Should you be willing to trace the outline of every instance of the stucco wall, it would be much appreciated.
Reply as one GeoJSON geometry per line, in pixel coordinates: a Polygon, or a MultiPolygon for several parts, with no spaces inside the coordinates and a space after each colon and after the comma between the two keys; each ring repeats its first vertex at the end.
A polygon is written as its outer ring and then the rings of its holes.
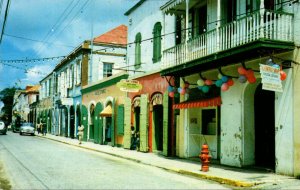
{"type": "Polygon", "coordinates": [[[242,126],[243,128],[242,119],[243,119],[242,114],[243,113],[242,108],[242,92],[245,84],[242,84],[236,81],[235,80],[235,84],[227,91],[221,93],[222,100],[221,113],[221,159],[220,157],[221,164],[240,167],[242,163],[242,126]]]}
{"type": "Polygon", "coordinates": [[[287,74],[287,79],[283,83],[283,93],[276,93],[275,102],[275,130],[276,134],[275,139],[275,143],[276,165],[276,173],[288,175],[293,175],[293,153],[294,149],[293,144],[293,100],[293,82],[292,77],[293,79],[292,69],[286,69],[285,71],[287,74]]]}
{"type": "MultiPolygon", "coordinates": [[[[135,36],[140,32],[142,37],[141,48],[141,60],[142,64],[140,70],[145,71],[151,71],[160,69],[160,62],[155,63],[154,64],[152,60],[153,56],[153,40],[150,39],[153,38],[153,30],[154,26],[157,22],[161,22],[162,28],[162,35],[165,33],[172,33],[166,36],[162,36],[162,49],[171,47],[174,45],[175,37],[175,21],[173,16],[164,16],[160,8],[164,4],[169,0],[163,0],[159,1],[146,1],[143,3],[135,10],[128,15],[128,21],[129,19],[128,28],[128,43],[130,43],[127,50],[127,60],[131,70],[135,68],[133,66],[135,63],[135,36]],[[163,24],[165,19],[165,25],[163,24]]],[[[130,74],[134,75],[135,73],[131,72],[130,74]]]]}
{"type": "MultiPolygon", "coordinates": [[[[299,89],[300,83],[300,65],[294,64],[293,63],[294,71],[293,69],[294,91],[294,108],[293,112],[294,120],[294,131],[293,129],[294,136],[293,134],[294,140],[294,176],[300,176],[300,161],[299,163],[300,157],[300,140],[299,136],[300,132],[300,119],[299,115],[300,111],[300,87],[299,89]]],[[[293,3],[294,17],[294,37],[295,45],[298,46],[295,50],[293,56],[293,60],[297,62],[298,63],[300,63],[300,53],[299,49],[300,45],[300,3],[295,3],[294,5],[293,3]]]]}
{"type": "MultiPolygon", "coordinates": [[[[117,85],[113,85],[108,87],[100,89],[96,89],[90,92],[86,93],[82,95],[82,104],[89,108],[91,102],[94,102],[96,107],[96,104],[100,102],[103,106],[104,109],[105,105],[105,104],[108,98],[112,97],[115,98],[115,105],[114,109],[115,113],[115,124],[116,144],[120,145],[123,144],[123,135],[117,135],[117,128],[116,124],[117,118],[117,109],[118,105],[123,104],[124,104],[125,97],[127,97],[127,93],[125,92],[119,91],[121,90],[115,86],[117,85]]],[[[100,119],[102,120],[100,121],[106,121],[104,120],[100,119]]]]}

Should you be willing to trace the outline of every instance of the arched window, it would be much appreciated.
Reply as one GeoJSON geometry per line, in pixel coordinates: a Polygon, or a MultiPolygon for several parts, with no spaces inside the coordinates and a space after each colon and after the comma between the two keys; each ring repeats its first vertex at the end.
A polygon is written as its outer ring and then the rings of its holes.
{"type": "Polygon", "coordinates": [[[153,32],[153,59],[152,59],[154,64],[155,63],[161,60],[161,35],[162,27],[160,22],[158,22],[154,25],[153,32]]]}
{"type": "Polygon", "coordinates": [[[141,40],[142,38],[141,33],[138,33],[135,38],[135,69],[139,69],[141,66],[141,40]]]}

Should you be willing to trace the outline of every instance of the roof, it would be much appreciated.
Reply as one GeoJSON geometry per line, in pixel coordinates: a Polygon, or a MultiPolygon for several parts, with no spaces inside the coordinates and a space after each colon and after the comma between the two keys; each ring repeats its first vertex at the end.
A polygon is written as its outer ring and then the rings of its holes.
{"type": "Polygon", "coordinates": [[[140,5],[146,1],[147,0],[141,0],[137,3],[124,14],[126,16],[127,16],[140,6],[140,5]]]}
{"type": "Polygon", "coordinates": [[[40,86],[41,85],[35,85],[33,86],[27,86],[26,89],[26,93],[39,92],[40,86]]]}
{"type": "Polygon", "coordinates": [[[94,39],[94,43],[109,44],[113,44],[125,46],[127,45],[127,26],[125,25],[121,25],[117,27],[95,38],[94,39]]]}

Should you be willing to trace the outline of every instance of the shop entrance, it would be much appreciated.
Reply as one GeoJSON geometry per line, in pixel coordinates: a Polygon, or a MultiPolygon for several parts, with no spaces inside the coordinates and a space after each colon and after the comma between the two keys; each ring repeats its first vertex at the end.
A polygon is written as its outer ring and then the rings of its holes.
{"type": "Polygon", "coordinates": [[[73,140],[74,137],[75,129],[75,117],[74,108],[72,105],[70,108],[70,136],[73,140]]]}
{"type": "Polygon", "coordinates": [[[254,107],[255,115],[254,113],[255,121],[255,162],[256,166],[272,169],[275,169],[275,104],[274,106],[275,98],[275,93],[272,91],[262,90],[262,83],[256,89],[255,94],[254,107]]]}
{"type": "Polygon", "coordinates": [[[155,150],[162,151],[163,149],[163,106],[161,105],[157,105],[153,106],[153,114],[154,132],[154,139],[156,147],[153,147],[157,149],[155,150]]]}

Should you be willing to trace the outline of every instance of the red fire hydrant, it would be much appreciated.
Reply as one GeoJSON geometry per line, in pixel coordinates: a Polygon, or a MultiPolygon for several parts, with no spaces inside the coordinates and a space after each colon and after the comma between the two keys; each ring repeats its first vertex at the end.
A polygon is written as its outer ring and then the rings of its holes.
{"type": "Polygon", "coordinates": [[[207,172],[209,169],[209,165],[211,157],[209,154],[208,146],[207,144],[203,144],[202,147],[201,154],[199,156],[201,160],[202,164],[201,169],[201,171],[207,172]]]}

